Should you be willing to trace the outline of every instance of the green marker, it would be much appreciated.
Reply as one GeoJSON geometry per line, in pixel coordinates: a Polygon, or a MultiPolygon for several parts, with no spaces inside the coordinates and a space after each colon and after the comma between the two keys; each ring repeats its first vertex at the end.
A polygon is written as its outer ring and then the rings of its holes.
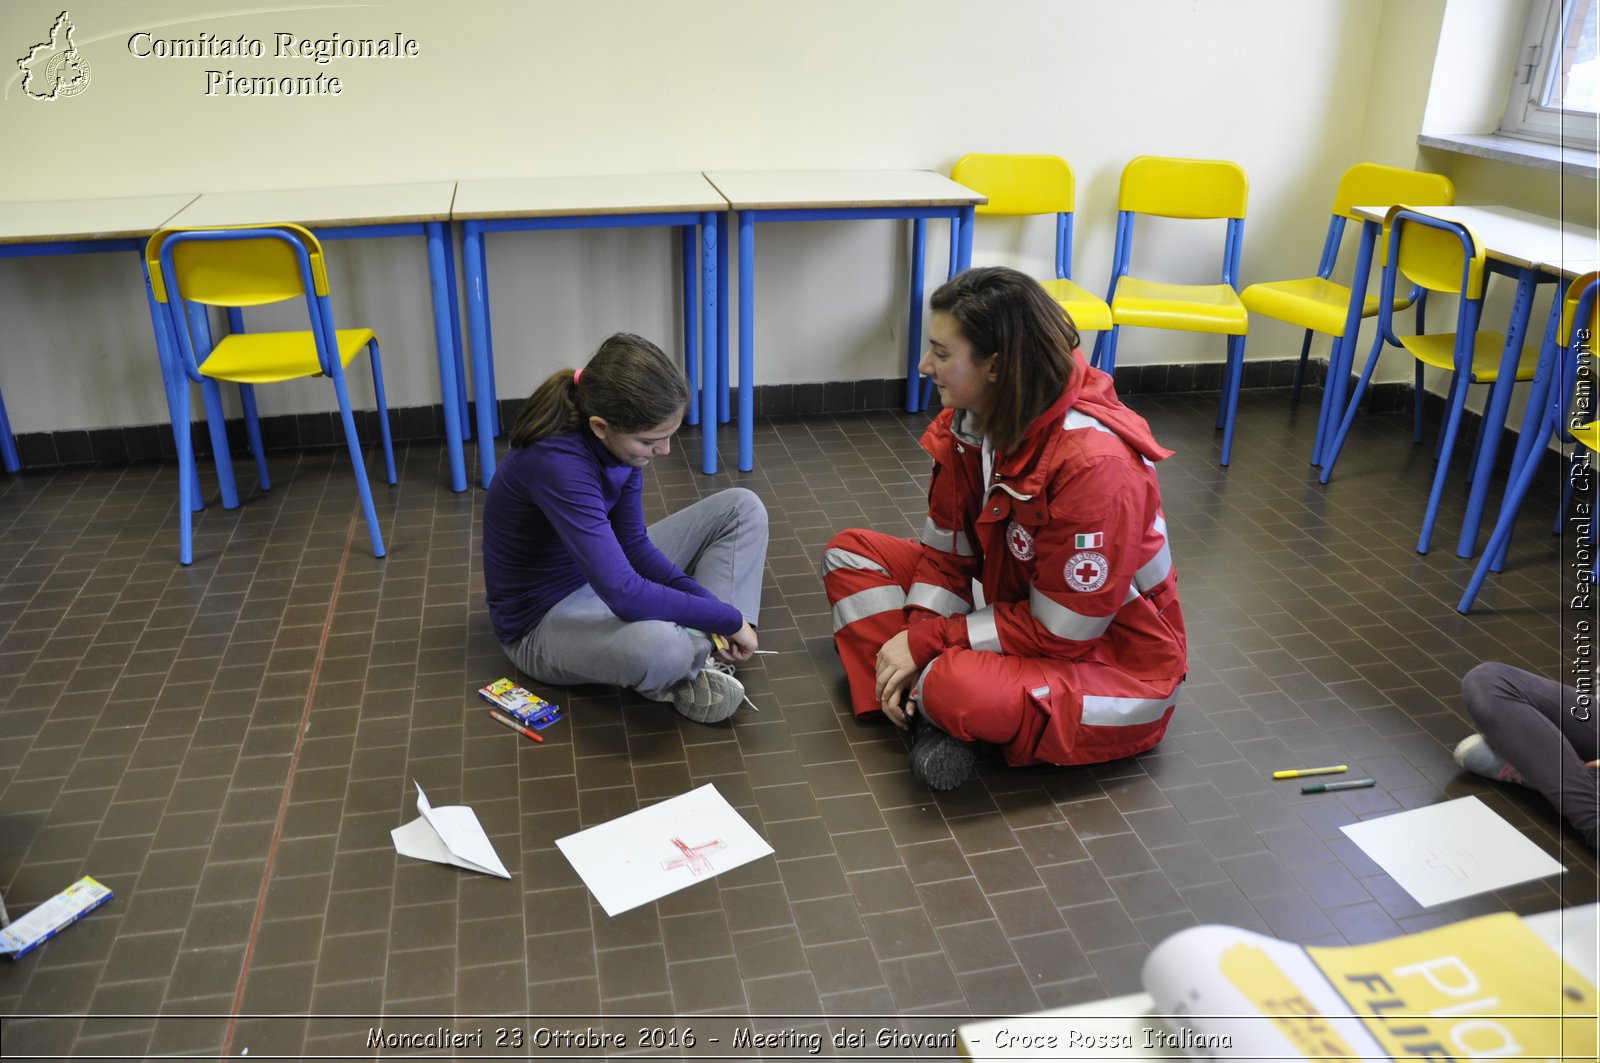
{"type": "Polygon", "coordinates": [[[1304,794],[1337,791],[1342,790],[1368,788],[1375,786],[1375,780],[1371,778],[1366,779],[1310,784],[1302,787],[1300,791],[1304,794]]]}

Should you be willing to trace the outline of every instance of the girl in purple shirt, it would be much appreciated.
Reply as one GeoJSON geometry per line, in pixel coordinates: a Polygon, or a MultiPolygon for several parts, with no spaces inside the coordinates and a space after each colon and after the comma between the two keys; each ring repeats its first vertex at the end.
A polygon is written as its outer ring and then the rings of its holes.
{"type": "Polygon", "coordinates": [[[486,596],[495,633],[511,660],[526,674],[549,684],[601,683],[630,687],[653,701],[670,702],[685,717],[705,724],[727,719],[745,700],[731,666],[753,655],[768,534],[766,510],[756,494],[739,487],[715,493],[646,528],[642,505],[642,469],[667,452],[687,406],[688,385],[680,369],[653,342],[621,332],[606,340],[583,369],[557,371],[532,394],[510,432],[511,450],[496,472],[485,501],[483,549],[486,596]],[[712,635],[724,636],[726,649],[713,649],[712,635]]]}

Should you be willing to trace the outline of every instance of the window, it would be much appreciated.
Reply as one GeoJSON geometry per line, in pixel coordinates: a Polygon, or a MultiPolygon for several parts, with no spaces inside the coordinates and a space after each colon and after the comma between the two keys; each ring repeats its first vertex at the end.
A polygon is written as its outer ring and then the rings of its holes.
{"type": "Polygon", "coordinates": [[[1600,126],[1600,51],[1597,47],[1597,32],[1600,28],[1600,0],[1533,0],[1501,127],[1501,133],[1591,151],[1596,148],[1600,126]]]}

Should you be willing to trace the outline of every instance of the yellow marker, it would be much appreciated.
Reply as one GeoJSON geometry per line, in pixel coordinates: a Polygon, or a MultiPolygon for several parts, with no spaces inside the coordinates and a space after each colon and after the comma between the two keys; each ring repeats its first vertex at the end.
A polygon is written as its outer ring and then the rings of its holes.
{"type": "Polygon", "coordinates": [[[1348,771],[1348,766],[1342,764],[1333,766],[1299,769],[1289,769],[1272,772],[1272,779],[1283,779],[1330,774],[1338,774],[1348,771]]]}

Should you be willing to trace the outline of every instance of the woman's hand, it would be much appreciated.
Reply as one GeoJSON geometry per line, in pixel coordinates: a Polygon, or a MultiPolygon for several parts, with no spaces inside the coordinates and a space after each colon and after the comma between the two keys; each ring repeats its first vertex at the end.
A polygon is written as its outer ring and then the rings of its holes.
{"type": "Polygon", "coordinates": [[[740,630],[724,637],[727,642],[727,648],[716,651],[718,657],[731,663],[744,662],[753,656],[758,647],[758,637],[755,630],[749,622],[745,621],[740,630]]]}
{"type": "Polygon", "coordinates": [[[908,632],[902,631],[883,644],[876,657],[875,694],[883,711],[896,726],[904,729],[908,727],[911,707],[904,697],[916,673],[916,666],[909,649],[908,632]]]}

